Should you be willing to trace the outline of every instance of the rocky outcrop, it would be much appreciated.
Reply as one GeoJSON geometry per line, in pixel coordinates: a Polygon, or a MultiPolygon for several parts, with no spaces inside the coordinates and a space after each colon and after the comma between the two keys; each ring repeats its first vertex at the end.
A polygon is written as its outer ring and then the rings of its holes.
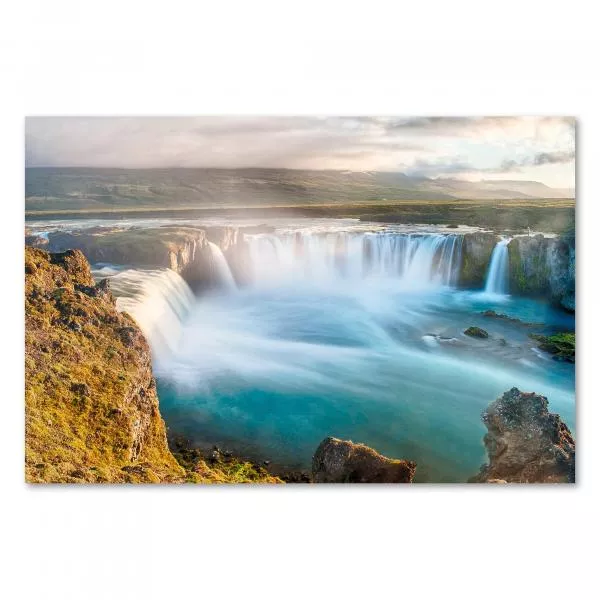
{"type": "Polygon", "coordinates": [[[81,231],[65,232],[58,231],[49,233],[47,239],[31,236],[26,238],[31,246],[42,247],[51,252],[63,252],[69,249],[80,249],[91,263],[110,263],[145,268],[170,268],[180,274],[195,292],[216,285],[218,281],[214,269],[212,253],[209,242],[214,243],[226,252],[233,252],[238,240],[237,229],[230,227],[214,227],[200,228],[185,226],[165,226],[147,229],[139,228],[116,228],[100,227],[81,231]]]}
{"type": "Polygon", "coordinates": [[[79,250],[71,250],[61,254],[49,254],[40,250],[27,248],[25,257],[26,295],[26,481],[31,482],[172,482],[182,480],[184,473],[168,449],[164,423],[160,415],[148,344],[132,319],[116,310],[114,299],[105,282],[95,285],[87,261],[79,250]]]}
{"type": "Polygon", "coordinates": [[[164,424],[160,413],[149,347],[137,324],[125,313],[118,312],[107,279],[95,284],[87,261],[81,251],[73,249],[56,255],[32,248],[25,248],[25,409],[26,433],[25,478],[29,483],[183,483],[279,483],[281,479],[248,462],[229,456],[225,460],[211,461],[198,452],[183,456],[180,451],[174,456],[169,449],[164,424]]]}
{"type": "Polygon", "coordinates": [[[535,236],[522,236],[516,237],[508,244],[510,291],[515,294],[544,297],[549,297],[552,302],[569,311],[575,311],[575,246],[574,237],[562,237],[548,238],[540,234],[535,236]]]}
{"type": "Polygon", "coordinates": [[[480,473],[469,481],[471,482],[544,483],[575,482],[575,442],[566,424],[562,422],[558,414],[548,413],[548,402],[545,397],[534,393],[525,393],[513,388],[488,406],[481,418],[489,431],[483,438],[490,462],[483,466],[480,473]]]}
{"type": "Polygon", "coordinates": [[[496,234],[483,232],[465,234],[463,239],[459,283],[462,287],[483,287],[491,256],[496,243],[501,239],[496,234]]]}
{"type": "Polygon", "coordinates": [[[383,456],[367,446],[330,437],[321,442],[313,458],[312,469],[313,482],[318,483],[412,483],[416,468],[416,462],[392,459],[383,456]]]}
{"type": "Polygon", "coordinates": [[[576,350],[576,337],[575,332],[564,332],[550,335],[530,334],[529,337],[536,341],[540,349],[552,355],[553,359],[558,361],[575,362],[576,350]]]}

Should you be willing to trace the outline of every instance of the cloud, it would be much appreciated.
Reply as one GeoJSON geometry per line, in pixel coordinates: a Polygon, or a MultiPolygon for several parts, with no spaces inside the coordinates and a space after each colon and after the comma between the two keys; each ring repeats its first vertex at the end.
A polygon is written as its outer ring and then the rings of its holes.
{"type": "Polygon", "coordinates": [[[572,162],[575,158],[575,150],[571,151],[542,152],[535,155],[532,162],[533,165],[558,164],[572,162]]]}
{"type": "MultiPolygon", "coordinates": [[[[196,167],[233,168],[256,167],[390,171],[432,177],[525,172],[534,168],[554,181],[563,178],[562,166],[572,165],[574,158],[574,119],[559,117],[464,117],[443,116],[423,117],[359,116],[240,116],[164,117],[35,117],[26,120],[26,166],[59,166],[149,168],[196,167]],[[553,166],[557,169],[551,174],[546,171],[553,166]]],[[[566,170],[561,185],[571,186],[574,176],[566,170]]]]}

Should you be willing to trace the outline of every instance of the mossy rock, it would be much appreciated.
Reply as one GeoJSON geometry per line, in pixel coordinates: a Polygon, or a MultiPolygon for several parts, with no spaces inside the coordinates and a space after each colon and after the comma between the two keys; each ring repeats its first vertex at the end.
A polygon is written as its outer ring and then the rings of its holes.
{"type": "Polygon", "coordinates": [[[471,337],[483,339],[488,338],[489,336],[488,332],[481,328],[474,326],[472,326],[464,330],[464,334],[471,337]]]}
{"type": "Polygon", "coordinates": [[[548,336],[537,334],[530,334],[529,337],[536,341],[540,349],[553,355],[553,359],[569,362],[575,362],[575,347],[576,343],[575,336],[575,332],[569,332],[565,333],[559,333],[548,336]]]}

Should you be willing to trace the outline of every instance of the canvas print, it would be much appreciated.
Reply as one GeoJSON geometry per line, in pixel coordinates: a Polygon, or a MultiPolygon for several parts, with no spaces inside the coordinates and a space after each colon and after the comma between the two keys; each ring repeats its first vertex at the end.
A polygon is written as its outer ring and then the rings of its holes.
{"type": "Polygon", "coordinates": [[[221,116],[177,117],[35,117],[25,119],[25,480],[31,483],[257,484],[388,483],[571,483],[575,482],[575,119],[567,117],[221,116]]]}

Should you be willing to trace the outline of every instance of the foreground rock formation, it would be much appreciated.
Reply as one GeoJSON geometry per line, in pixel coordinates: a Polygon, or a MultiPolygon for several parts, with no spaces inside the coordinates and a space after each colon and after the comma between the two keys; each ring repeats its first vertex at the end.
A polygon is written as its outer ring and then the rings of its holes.
{"type": "Polygon", "coordinates": [[[77,249],[54,255],[31,247],[25,250],[25,311],[26,317],[25,362],[26,442],[25,473],[27,482],[50,482],[73,483],[83,482],[136,483],[221,482],[274,482],[279,480],[247,463],[234,459],[209,464],[199,453],[191,460],[178,462],[168,447],[164,423],[160,415],[148,344],[135,322],[127,314],[117,312],[114,299],[105,280],[95,284],[85,257],[77,249]]]}
{"type": "Polygon", "coordinates": [[[483,466],[481,472],[470,480],[471,482],[518,483],[558,483],[575,481],[575,442],[566,424],[562,422],[558,414],[548,413],[548,402],[545,397],[534,393],[525,393],[513,388],[491,403],[481,417],[489,431],[483,438],[489,458],[489,464],[483,466]]]}
{"type": "Polygon", "coordinates": [[[379,454],[374,450],[364,445],[329,437],[321,442],[313,458],[312,471],[314,483],[411,483],[416,470],[416,463],[410,461],[390,459],[379,454]]]}

